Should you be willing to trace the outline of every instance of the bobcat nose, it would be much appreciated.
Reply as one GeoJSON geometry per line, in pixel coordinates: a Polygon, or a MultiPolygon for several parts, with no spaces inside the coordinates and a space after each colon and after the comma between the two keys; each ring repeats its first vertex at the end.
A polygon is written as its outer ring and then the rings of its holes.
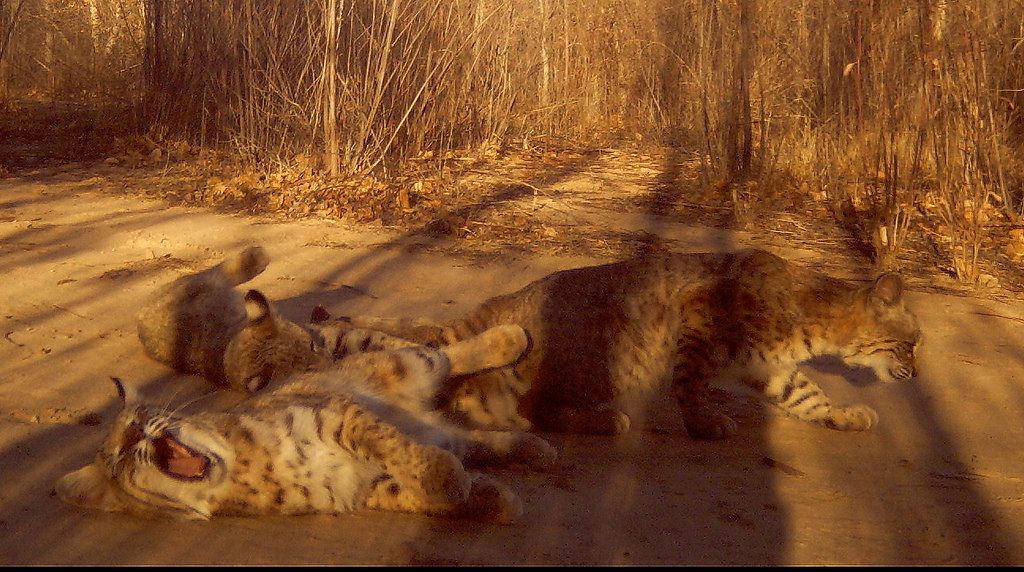
{"type": "Polygon", "coordinates": [[[137,444],[144,439],[145,435],[141,425],[137,422],[132,422],[125,431],[123,436],[123,440],[121,448],[122,451],[127,451],[133,448],[137,444]]]}

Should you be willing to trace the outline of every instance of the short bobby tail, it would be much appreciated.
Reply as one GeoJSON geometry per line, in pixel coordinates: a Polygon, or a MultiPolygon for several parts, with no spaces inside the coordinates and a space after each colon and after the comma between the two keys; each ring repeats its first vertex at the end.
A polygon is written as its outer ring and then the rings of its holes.
{"type": "Polygon", "coordinates": [[[253,246],[247,248],[235,256],[227,259],[218,266],[234,285],[245,283],[261,273],[269,263],[269,256],[261,246],[253,246]]]}

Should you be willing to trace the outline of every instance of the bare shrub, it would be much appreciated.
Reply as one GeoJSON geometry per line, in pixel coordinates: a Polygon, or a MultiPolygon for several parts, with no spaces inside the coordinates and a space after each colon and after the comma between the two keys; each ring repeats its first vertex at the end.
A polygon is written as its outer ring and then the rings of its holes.
{"type": "Polygon", "coordinates": [[[261,169],[313,168],[333,176],[356,173],[388,176],[410,159],[444,161],[460,153],[543,146],[559,140],[594,145],[641,141],[687,148],[701,158],[703,185],[727,189],[735,181],[755,190],[788,185],[793,192],[827,197],[882,268],[893,265],[919,215],[941,218],[943,244],[959,279],[976,280],[979,248],[989,233],[989,210],[1016,226],[1024,213],[1019,159],[1024,129],[1024,4],[1018,2],[763,0],[332,0],[9,0],[0,3],[0,39],[12,38],[0,55],[0,76],[10,85],[53,93],[123,89],[128,94],[140,93],[150,121],[167,136],[204,144],[228,144],[261,169]]]}

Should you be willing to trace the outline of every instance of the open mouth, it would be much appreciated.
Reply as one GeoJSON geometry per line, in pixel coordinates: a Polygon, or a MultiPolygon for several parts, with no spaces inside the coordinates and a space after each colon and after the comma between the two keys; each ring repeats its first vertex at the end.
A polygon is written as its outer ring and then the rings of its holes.
{"type": "Polygon", "coordinates": [[[210,463],[207,457],[177,440],[172,435],[164,433],[165,435],[152,441],[155,451],[156,462],[163,472],[175,478],[186,480],[197,480],[202,479],[206,476],[210,463]]]}

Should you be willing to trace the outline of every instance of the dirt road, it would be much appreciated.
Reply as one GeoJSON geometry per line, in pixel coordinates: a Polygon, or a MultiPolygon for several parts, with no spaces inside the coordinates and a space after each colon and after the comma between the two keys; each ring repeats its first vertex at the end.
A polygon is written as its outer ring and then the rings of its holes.
{"type": "MultiPolygon", "coordinates": [[[[452,316],[495,294],[511,290],[553,270],[606,260],[598,257],[519,254],[512,258],[474,256],[439,239],[415,238],[381,228],[350,227],[331,221],[278,222],[192,210],[112,192],[103,172],[73,172],[0,180],[0,540],[0,564],[267,564],[271,563],[404,564],[1024,564],[1024,338],[1024,305],[913,291],[910,296],[925,331],[920,378],[908,383],[883,386],[824,360],[807,369],[838,402],[860,401],[877,409],[882,423],[870,433],[846,434],[815,427],[762,408],[758,400],[739,395],[729,403],[741,426],[737,437],[714,443],[690,441],[666,399],[653,400],[645,427],[621,439],[548,435],[562,455],[556,468],[543,474],[516,467],[495,472],[519,492],[526,508],[523,519],[510,527],[368,511],[337,517],[220,518],[206,523],[153,521],[120,515],[88,513],[62,504],[51,492],[57,477],[92,460],[114,411],[115,396],[107,377],[120,375],[154,398],[182,402],[208,392],[201,380],[179,377],[143,356],[134,331],[133,312],[156,286],[250,244],[265,244],[274,262],[253,284],[278,302],[286,316],[299,321],[317,302],[336,312],[439,317],[452,316]]],[[[751,243],[748,235],[620,215],[612,209],[577,213],[626,230],[653,229],[679,250],[730,249],[751,243]]],[[[808,264],[823,259],[807,249],[775,249],[808,264]]]]}

